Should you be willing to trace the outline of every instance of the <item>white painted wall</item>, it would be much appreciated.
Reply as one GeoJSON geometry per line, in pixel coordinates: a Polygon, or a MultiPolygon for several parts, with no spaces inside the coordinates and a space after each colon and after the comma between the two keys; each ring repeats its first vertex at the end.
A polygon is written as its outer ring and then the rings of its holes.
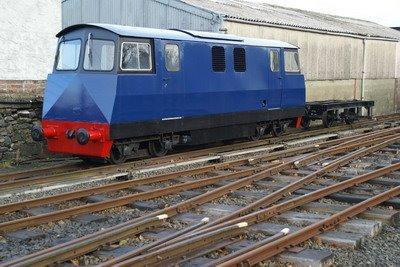
{"type": "Polygon", "coordinates": [[[55,35],[61,28],[61,0],[0,0],[0,80],[44,80],[51,71],[53,63],[57,42],[55,35]]]}

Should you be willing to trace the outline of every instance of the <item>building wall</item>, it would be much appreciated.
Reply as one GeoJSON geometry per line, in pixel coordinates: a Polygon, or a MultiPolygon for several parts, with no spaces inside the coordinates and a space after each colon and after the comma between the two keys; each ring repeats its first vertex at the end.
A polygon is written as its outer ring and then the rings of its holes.
{"type": "Polygon", "coordinates": [[[61,28],[61,2],[58,0],[26,0],[22,1],[8,0],[1,0],[0,21],[0,96],[6,95],[13,95],[17,97],[29,97],[32,95],[40,95],[42,91],[42,87],[37,88],[38,81],[45,80],[52,67],[57,42],[55,35],[61,28]]]}
{"type": "MultiPolygon", "coordinates": [[[[361,99],[364,46],[363,40],[351,37],[339,36],[302,31],[278,28],[260,25],[242,23],[230,21],[225,21],[223,26],[228,29],[228,33],[257,38],[276,39],[288,42],[300,47],[301,68],[306,77],[307,101],[337,99],[345,100],[354,99],[361,99]]],[[[400,64],[400,59],[396,62],[396,57],[400,58],[399,44],[395,42],[375,40],[367,40],[365,50],[366,61],[365,70],[365,89],[364,93],[365,99],[376,101],[375,115],[395,112],[398,105],[395,100],[396,90],[396,64],[400,64]]]]}
{"type": "Polygon", "coordinates": [[[218,15],[212,12],[197,8],[179,1],[173,0],[74,0],[62,0],[62,21],[63,28],[74,24],[83,23],[107,23],[143,27],[162,28],[160,29],[173,28],[198,30],[209,31],[218,31],[222,20],[218,15]]]}

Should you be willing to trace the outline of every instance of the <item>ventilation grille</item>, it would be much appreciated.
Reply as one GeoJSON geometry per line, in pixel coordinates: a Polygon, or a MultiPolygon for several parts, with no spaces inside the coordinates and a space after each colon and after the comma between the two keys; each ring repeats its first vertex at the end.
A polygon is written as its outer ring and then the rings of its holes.
{"type": "Polygon", "coordinates": [[[214,46],[213,48],[212,46],[212,63],[213,71],[218,72],[225,72],[226,68],[226,64],[225,49],[222,47],[218,46],[214,46]]]}
{"type": "Polygon", "coordinates": [[[245,72],[246,70],[246,53],[244,48],[234,48],[234,70],[237,72],[245,72]]]}

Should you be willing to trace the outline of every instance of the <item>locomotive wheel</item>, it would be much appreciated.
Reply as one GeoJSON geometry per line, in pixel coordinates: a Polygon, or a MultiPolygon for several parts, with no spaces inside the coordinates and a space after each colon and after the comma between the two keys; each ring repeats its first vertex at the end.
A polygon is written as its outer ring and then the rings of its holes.
{"type": "Polygon", "coordinates": [[[322,120],[324,127],[328,128],[332,127],[333,124],[335,119],[334,120],[334,116],[329,112],[324,112],[323,117],[322,115],[322,120]]]}
{"type": "Polygon", "coordinates": [[[345,123],[349,125],[354,123],[354,122],[357,118],[357,114],[353,111],[349,111],[345,118],[345,123]]]}
{"type": "Polygon", "coordinates": [[[161,142],[157,140],[158,141],[150,141],[149,143],[148,150],[150,155],[154,157],[160,157],[165,156],[168,152],[168,151],[165,147],[161,142]]]}
{"type": "Polygon", "coordinates": [[[272,126],[272,133],[274,137],[278,137],[282,135],[283,134],[285,130],[285,125],[280,122],[274,122],[272,126]]]}
{"type": "Polygon", "coordinates": [[[302,118],[302,120],[301,125],[304,130],[306,130],[310,128],[311,120],[309,117],[306,116],[302,118]]]}
{"type": "Polygon", "coordinates": [[[265,135],[267,128],[266,126],[258,126],[255,131],[255,134],[251,136],[248,137],[250,141],[256,141],[260,140],[263,135],[265,135]]]}
{"type": "Polygon", "coordinates": [[[121,164],[125,162],[126,160],[126,156],[122,154],[118,148],[114,145],[113,144],[110,155],[109,162],[113,164],[121,164]]]}

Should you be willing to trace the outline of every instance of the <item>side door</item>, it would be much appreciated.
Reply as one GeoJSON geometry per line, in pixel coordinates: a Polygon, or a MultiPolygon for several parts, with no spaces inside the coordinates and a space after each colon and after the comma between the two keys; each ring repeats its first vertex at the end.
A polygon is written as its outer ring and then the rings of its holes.
{"type": "Polygon", "coordinates": [[[160,66],[161,80],[161,84],[163,93],[164,113],[164,120],[178,120],[182,118],[184,111],[184,105],[185,93],[183,80],[182,59],[182,44],[179,42],[164,40],[161,42],[162,66],[160,66]]]}
{"type": "Polygon", "coordinates": [[[283,81],[284,77],[283,72],[282,56],[281,49],[277,48],[270,48],[268,52],[269,66],[269,78],[268,99],[268,103],[267,105],[268,109],[276,109],[281,108],[282,102],[283,81]]]}

